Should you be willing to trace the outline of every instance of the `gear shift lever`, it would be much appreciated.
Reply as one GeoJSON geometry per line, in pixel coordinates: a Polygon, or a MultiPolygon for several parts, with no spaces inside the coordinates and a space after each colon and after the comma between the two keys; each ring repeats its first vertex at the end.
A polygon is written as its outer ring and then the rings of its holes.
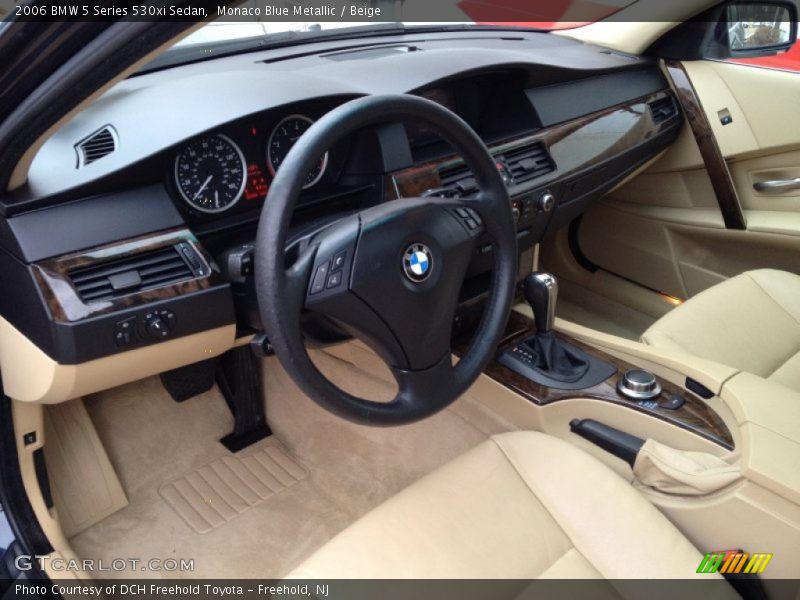
{"type": "Polygon", "coordinates": [[[507,367],[541,385],[558,389],[586,389],[605,380],[616,372],[615,366],[597,357],[593,357],[583,350],[558,337],[553,330],[558,290],[557,278],[547,272],[530,273],[523,282],[523,292],[532,309],[535,321],[536,334],[515,342],[511,347],[502,352],[498,360],[507,367]]]}
{"type": "Polygon", "coordinates": [[[558,286],[556,278],[547,272],[530,273],[523,282],[524,295],[531,306],[534,315],[536,331],[535,335],[520,344],[532,367],[552,382],[577,382],[587,373],[590,366],[586,356],[565,344],[553,332],[558,286]]]}
{"type": "Polygon", "coordinates": [[[529,274],[523,282],[523,291],[526,299],[533,311],[537,333],[546,333],[553,330],[558,289],[557,279],[549,273],[539,272],[529,274]]]}

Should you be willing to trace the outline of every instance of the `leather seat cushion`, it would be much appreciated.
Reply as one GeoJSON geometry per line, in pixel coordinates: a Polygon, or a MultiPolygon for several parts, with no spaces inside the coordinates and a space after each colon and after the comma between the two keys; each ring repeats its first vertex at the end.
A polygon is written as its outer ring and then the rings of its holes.
{"type": "Polygon", "coordinates": [[[557,438],[533,432],[515,432],[495,436],[439,470],[422,479],[366,515],[328,543],[291,574],[290,578],[499,578],[522,579],[547,578],[693,578],[703,555],[654,507],[617,474],[587,453],[557,438]]]}
{"type": "Polygon", "coordinates": [[[642,341],[650,345],[687,353],[724,364],[774,381],[800,391],[800,276],[787,272],[766,269],[747,272],[716,285],[695,296],[660,319],[643,334],[642,341]]]}

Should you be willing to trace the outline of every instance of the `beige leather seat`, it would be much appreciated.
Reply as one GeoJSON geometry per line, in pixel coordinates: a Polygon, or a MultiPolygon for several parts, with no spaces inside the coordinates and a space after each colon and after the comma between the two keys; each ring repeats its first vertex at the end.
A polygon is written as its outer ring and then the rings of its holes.
{"type": "Polygon", "coordinates": [[[385,502],[329,542],[289,576],[293,578],[323,579],[330,578],[500,578],[519,579],[548,578],[693,578],[703,556],[670,522],[623,479],[591,455],[553,436],[530,432],[517,432],[497,435],[385,502]]]}
{"type": "Polygon", "coordinates": [[[800,391],[800,276],[786,272],[766,269],[747,272],[707,289],[661,318],[643,334],[642,341],[648,344],[686,353],[728,365],[737,369],[755,374],[800,391]]]}

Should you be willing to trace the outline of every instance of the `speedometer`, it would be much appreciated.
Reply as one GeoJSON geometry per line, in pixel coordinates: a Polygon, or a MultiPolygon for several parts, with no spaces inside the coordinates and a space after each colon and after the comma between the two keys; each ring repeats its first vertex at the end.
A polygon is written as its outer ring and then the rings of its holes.
{"type": "Polygon", "coordinates": [[[181,195],[188,204],[201,212],[216,213],[224,211],[232,207],[241,197],[245,188],[247,177],[247,166],[241,150],[231,139],[224,135],[218,134],[203,137],[191,142],[181,150],[175,161],[175,183],[181,195]]]}
{"type": "MultiPolygon", "coordinates": [[[[278,123],[271,132],[267,145],[267,164],[273,177],[291,148],[307,129],[313,124],[313,120],[303,115],[290,115],[278,123]]],[[[308,174],[303,185],[303,189],[310,188],[322,178],[328,163],[328,153],[326,152],[308,174]]]]}

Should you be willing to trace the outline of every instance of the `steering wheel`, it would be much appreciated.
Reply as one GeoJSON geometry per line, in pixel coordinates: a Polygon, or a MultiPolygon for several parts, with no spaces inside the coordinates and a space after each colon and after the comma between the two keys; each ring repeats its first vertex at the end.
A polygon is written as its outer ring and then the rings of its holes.
{"type": "Polygon", "coordinates": [[[490,362],[503,333],[513,301],[517,266],[516,233],[507,189],[487,148],[467,123],[447,109],[429,100],[409,95],[373,95],[349,101],[317,120],[292,147],[272,182],[259,223],[256,242],[255,275],[259,307],[265,331],[282,366],[305,393],[324,408],[351,421],[373,425],[393,425],[414,422],[439,411],[461,396],[490,362]],[[335,222],[305,239],[293,252],[286,253],[287,235],[296,202],[311,169],[336,141],[364,127],[408,120],[419,120],[452,145],[470,167],[480,192],[468,198],[403,198],[367,208],[335,222]],[[318,312],[370,347],[389,365],[399,389],[391,402],[377,402],[352,396],[329,381],[314,365],[305,346],[300,316],[304,310],[318,312]],[[450,341],[460,288],[484,230],[491,237],[494,250],[490,289],[484,312],[467,352],[453,365],[450,341]]]}

